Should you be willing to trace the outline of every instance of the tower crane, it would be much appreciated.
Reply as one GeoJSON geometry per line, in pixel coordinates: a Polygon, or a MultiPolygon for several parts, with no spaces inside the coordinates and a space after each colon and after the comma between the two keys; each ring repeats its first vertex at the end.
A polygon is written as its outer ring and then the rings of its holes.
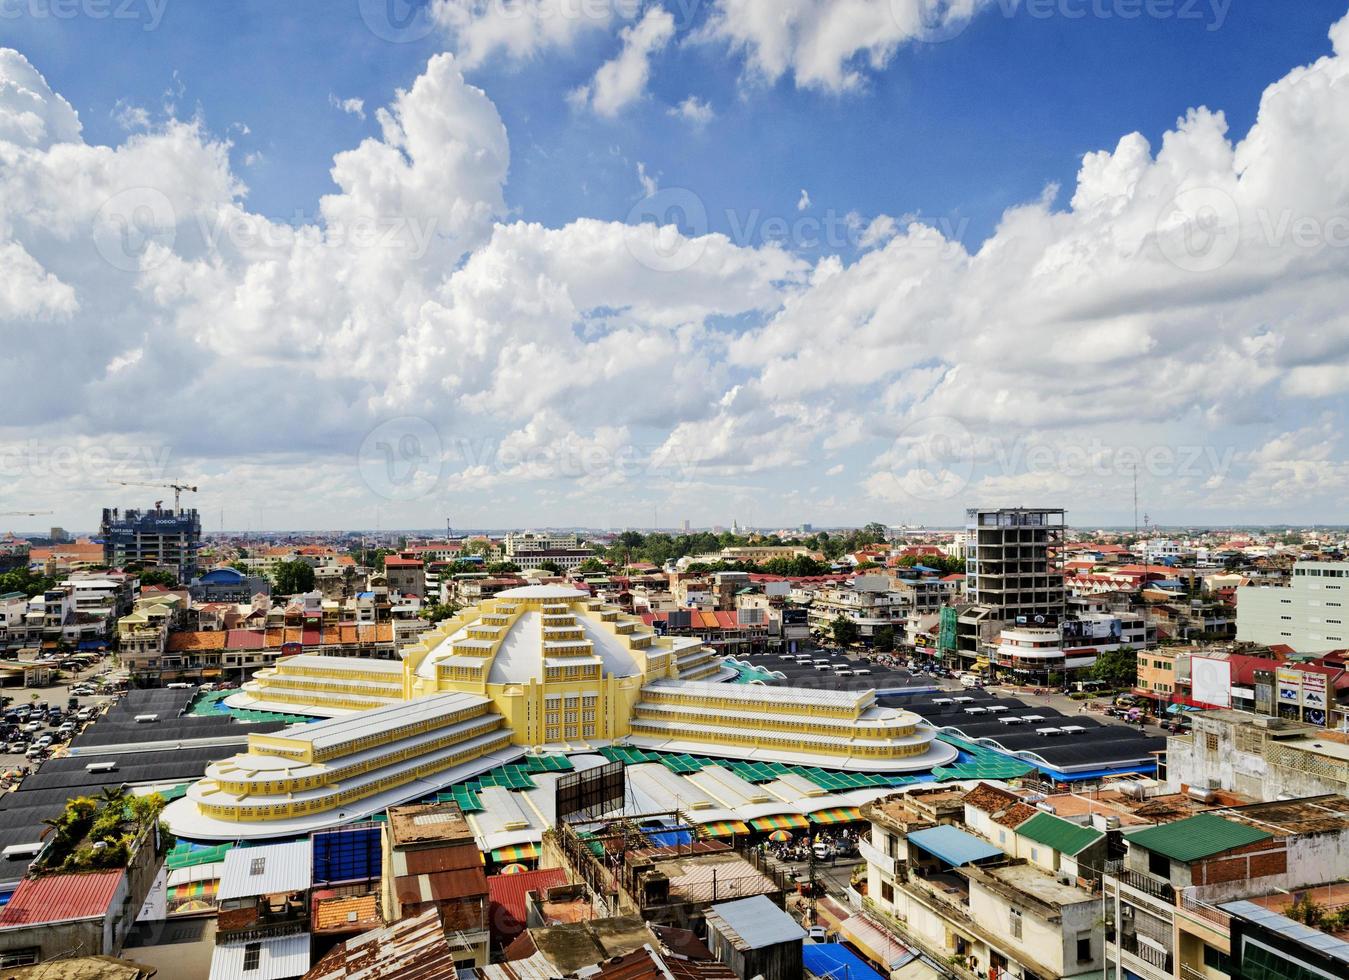
{"type": "Polygon", "coordinates": [[[10,511],[8,512],[0,512],[0,517],[37,516],[42,516],[51,515],[53,511],[10,511]]]}
{"type": "Polygon", "coordinates": [[[182,491],[195,492],[199,491],[197,486],[177,483],[156,483],[146,482],[112,481],[120,485],[127,486],[162,488],[170,488],[174,490],[174,510],[176,514],[181,510],[180,503],[180,495],[182,491]]]}

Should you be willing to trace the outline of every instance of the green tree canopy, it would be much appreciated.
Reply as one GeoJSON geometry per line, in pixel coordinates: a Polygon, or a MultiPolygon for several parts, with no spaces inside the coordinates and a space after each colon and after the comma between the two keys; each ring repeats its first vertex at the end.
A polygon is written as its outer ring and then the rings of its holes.
{"type": "Polygon", "coordinates": [[[840,646],[847,647],[857,642],[860,638],[860,628],[854,621],[843,615],[839,615],[831,622],[830,627],[834,640],[840,646]]]}
{"type": "Polygon", "coordinates": [[[171,587],[178,584],[177,576],[168,570],[157,568],[148,568],[137,572],[141,587],[152,586],[158,586],[171,587]]]}
{"type": "Polygon", "coordinates": [[[313,591],[315,583],[314,568],[304,561],[294,560],[279,563],[273,568],[272,575],[273,586],[280,595],[291,595],[313,591]]]}
{"type": "Polygon", "coordinates": [[[1112,687],[1131,687],[1136,683],[1137,671],[1137,651],[1129,647],[1122,647],[1117,650],[1102,652],[1097,658],[1091,669],[1091,675],[1093,679],[1104,682],[1112,687]]]}

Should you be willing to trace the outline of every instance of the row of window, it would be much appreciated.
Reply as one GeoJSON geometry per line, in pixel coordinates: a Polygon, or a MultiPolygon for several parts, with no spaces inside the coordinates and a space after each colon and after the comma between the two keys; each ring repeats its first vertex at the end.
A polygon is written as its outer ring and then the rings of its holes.
{"type": "Polygon", "coordinates": [[[481,725],[465,731],[453,733],[431,741],[385,754],[363,762],[334,768],[313,776],[290,779],[281,779],[258,781],[249,780],[237,781],[215,776],[215,781],[221,788],[237,795],[250,794],[268,795],[280,792],[296,792],[344,781],[358,775],[441,749],[472,738],[500,727],[501,719],[493,718],[481,725]]]}
{"type": "Polygon", "coordinates": [[[450,768],[509,745],[509,733],[503,733],[501,739],[404,772],[396,773],[382,779],[328,796],[300,802],[249,806],[223,806],[203,802],[199,806],[203,813],[229,820],[260,820],[329,810],[353,801],[450,768]]]}

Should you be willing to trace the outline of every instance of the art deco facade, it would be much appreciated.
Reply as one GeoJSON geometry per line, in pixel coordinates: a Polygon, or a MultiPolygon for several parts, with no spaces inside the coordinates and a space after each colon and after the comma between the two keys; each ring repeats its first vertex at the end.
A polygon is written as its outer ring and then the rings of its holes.
{"type": "Polygon", "coordinates": [[[957,753],[914,713],[878,705],[873,693],[713,683],[724,671],[713,650],[696,638],[657,636],[643,621],[566,587],[532,586],[509,590],[446,621],[407,650],[401,663],[348,657],[296,656],[263,671],[228,703],[235,707],[277,710],[329,719],[250,739],[248,752],[216,764],[167,815],[176,831],[187,837],[249,835],[249,823],[281,821],[297,831],[338,823],[462,780],[536,749],[580,753],[616,743],[649,749],[877,772],[914,771],[948,763],[957,753]]]}

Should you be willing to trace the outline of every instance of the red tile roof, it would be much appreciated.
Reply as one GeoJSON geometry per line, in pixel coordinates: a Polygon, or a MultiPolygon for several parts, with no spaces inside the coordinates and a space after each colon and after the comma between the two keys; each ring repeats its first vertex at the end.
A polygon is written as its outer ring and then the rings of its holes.
{"type": "Polygon", "coordinates": [[[0,914],[0,927],[51,923],[105,916],[125,874],[121,869],[101,872],[53,874],[24,879],[0,914]]]}

